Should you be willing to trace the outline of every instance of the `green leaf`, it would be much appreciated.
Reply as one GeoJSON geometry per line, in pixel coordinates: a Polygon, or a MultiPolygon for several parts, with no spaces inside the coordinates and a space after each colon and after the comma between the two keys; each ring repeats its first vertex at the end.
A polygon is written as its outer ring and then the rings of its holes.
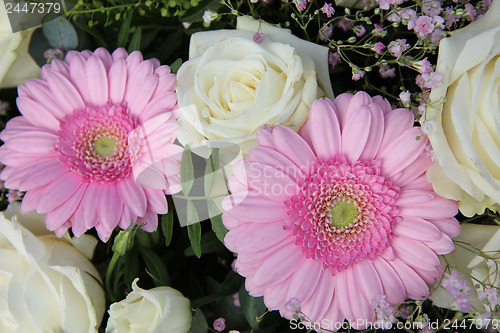
{"type": "Polygon", "coordinates": [[[230,270],[225,279],[221,285],[218,291],[218,294],[225,295],[229,295],[234,293],[238,291],[244,281],[244,278],[238,274],[231,270],[230,270]]]}
{"type": "Polygon", "coordinates": [[[140,254],[144,260],[148,274],[152,277],[154,281],[156,286],[162,286],[169,285],[169,277],[167,269],[163,261],[152,249],[141,247],[139,247],[140,254]]]}
{"type": "Polygon", "coordinates": [[[128,50],[129,53],[135,51],[140,50],[141,41],[142,33],[142,27],[140,26],[138,27],[137,27],[132,37],[129,45],[128,50]]]}
{"type": "Polygon", "coordinates": [[[201,223],[199,222],[199,218],[195,207],[192,201],[187,201],[187,215],[188,223],[187,227],[188,235],[191,245],[195,255],[199,258],[201,257],[201,223]]]}
{"type": "Polygon", "coordinates": [[[165,38],[163,40],[157,48],[155,54],[156,58],[163,63],[167,63],[168,58],[174,53],[182,40],[182,32],[180,28],[171,33],[165,38]]]}
{"type": "Polygon", "coordinates": [[[127,252],[124,258],[125,263],[127,264],[123,265],[124,283],[129,287],[135,278],[139,275],[140,271],[140,260],[138,252],[135,250],[136,251],[131,251],[127,252]]]}
{"type": "MultiPolygon", "coordinates": [[[[204,254],[216,252],[224,248],[217,238],[215,237],[214,233],[206,233],[201,236],[200,245],[201,243],[201,254],[204,254]]],[[[192,247],[193,246],[189,246],[184,252],[185,256],[191,256],[195,255],[195,253],[192,247]]]]}
{"type": "Polygon", "coordinates": [[[219,149],[217,148],[212,150],[212,153],[207,161],[205,169],[204,186],[205,195],[209,195],[215,186],[217,182],[220,172],[219,153],[219,149]]]}
{"type": "Polygon", "coordinates": [[[263,301],[263,297],[253,297],[249,295],[245,288],[243,283],[239,291],[239,298],[242,310],[248,322],[252,328],[257,326],[263,315],[268,311],[263,301]]]}
{"type": "Polygon", "coordinates": [[[63,17],[58,17],[47,22],[42,25],[43,32],[49,43],[53,48],[58,48],[68,50],[76,49],[78,45],[78,36],[76,31],[72,24],[68,20],[63,17]]]}
{"type": "Polygon", "coordinates": [[[189,145],[185,145],[181,160],[181,180],[182,190],[184,195],[188,196],[194,183],[194,169],[192,161],[191,152],[189,145]]]}
{"type": "Polygon", "coordinates": [[[174,221],[174,214],[173,203],[171,197],[168,197],[167,200],[169,209],[167,213],[168,214],[163,215],[161,219],[161,226],[163,234],[165,238],[166,246],[170,245],[173,233],[174,221]]]}
{"type": "Polygon", "coordinates": [[[88,24],[77,19],[72,20],[76,26],[86,32],[91,36],[97,41],[98,41],[100,46],[107,48],[108,48],[108,45],[103,36],[97,29],[89,27],[88,24]]]}
{"type": "Polygon", "coordinates": [[[192,323],[190,332],[193,333],[206,333],[208,329],[208,327],[206,319],[201,309],[197,308],[194,313],[192,317],[192,323]]]}
{"type": "Polygon", "coordinates": [[[224,244],[224,238],[228,231],[225,227],[222,220],[222,213],[217,206],[213,200],[208,200],[207,204],[208,206],[208,211],[213,231],[214,231],[218,239],[224,244]]]}
{"type": "Polygon", "coordinates": [[[181,58],[177,58],[170,66],[171,68],[171,72],[174,74],[176,74],[183,62],[181,58]]]}
{"type": "Polygon", "coordinates": [[[133,11],[131,11],[127,13],[127,17],[123,22],[120,29],[117,39],[117,48],[121,47],[125,48],[127,43],[130,32],[130,25],[133,15],[133,11]]]}
{"type": "Polygon", "coordinates": [[[39,66],[43,66],[47,63],[47,59],[44,57],[44,53],[47,49],[51,48],[51,46],[46,38],[42,29],[38,29],[34,31],[31,39],[29,47],[29,53],[31,56],[39,66]]]}

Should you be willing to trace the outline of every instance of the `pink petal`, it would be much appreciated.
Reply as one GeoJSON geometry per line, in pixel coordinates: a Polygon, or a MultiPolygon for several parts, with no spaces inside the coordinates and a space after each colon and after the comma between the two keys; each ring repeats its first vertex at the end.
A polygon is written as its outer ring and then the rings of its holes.
{"type": "Polygon", "coordinates": [[[421,242],[410,239],[403,236],[398,236],[400,237],[395,237],[391,240],[391,244],[394,251],[397,257],[398,257],[409,265],[413,267],[425,270],[433,270],[441,263],[435,253],[423,244],[421,242]]]}
{"type": "Polygon", "coordinates": [[[309,146],[298,134],[288,127],[278,127],[273,130],[272,134],[274,141],[274,145],[277,151],[281,153],[293,162],[300,168],[304,168],[307,170],[309,166],[315,159],[315,155],[309,146]]]}
{"type": "Polygon", "coordinates": [[[37,211],[40,213],[46,213],[51,211],[65,202],[80,188],[81,182],[80,178],[74,176],[70,174],[66,174],[50,183],[44,189],[39,200],[37,207],[37,211]]]}
{"type": "Polygon", "coordinates": [[[247,175],[248,184],[251,189],[255,190],[255,195],[266,198],[277,202],[282,203],[299,192],[300,189],[292,179],[279,170],[268,165],[256,162],[252,162],[245,165],[245,171],[247,175]]]}
{"type": "Polygon", "coordinates": [[[157,75],[153,74],[148,76],[142,81],[134,92],[134,98],[128,100],[128,105],[130,110],[132,114],[139,116],[142,112],[151,99],[159,81],[157,75]]]}
{"type": "MultiPolygon", "coordinates": [[[[74,85],[78,90],[81,95],[85,101],[90,100],[91,97],[87,88],[86,67],[86,61],[83,56],[82,57],[78,52],[72,59],[70,63],[70,74],[71,80],[74,85]]],[[[67,57],[70,54],[68,53],[67,57]]]]}
{"type": "Polygon", "coordinates": [[[440,274],[440,269],[438,268],[434,269],[436,270],[430,271],[420,270],[416,270],[416,272],[426,283],[426,284],[430,285],[437,281],[437,279],[443,274],[440,274]]]}
{"type": "Polygon", "coordinates": [[[451,238],[457,237],[460,233],[461,227],[458,221],[454,218],[447,218],[449,219],[445,219],[429,220],[429,222],[433,224],[438,228],[440,229],[440,231],[444,233],[451,238]]]}
{"type": "Polygon", "coordinates": [[[379,275],[372,262],[365,260],[352,266],[353,276],[356,280],[356,284],[367,303],[370,305],[372,301],[375,296],[383,295],[383,286],[380,280],[379,275]]]}
{"type": "Polygon", "coordinates": [[[118,48],[112,53],[112,57],[115,62],[119,60],[120,59],[125,59],[129,56],[128,55],[127,51],[123,48],[118,48]]]}
{"type": "Polygon", "coordinates": [[[311,127],[311,141],[317,156],[325,160],[333,157],[341,153],[341,134],[339,122],[336,113],[334,104],[330,100],[324,99],[325,100],[319,99],[312,104],[308,122],[311,127]]]}
{"type": "Polygon", "coordinates": [[[301,305],[301,311],[309,318],[313,321],[321,321],[328,310],[334,296],[334,291],[338,290],[338,286],[336,282],[336,276],[333,276],[330,271],[323,270],[319,279],[318,283],[316,287],[316,291],[307,302],[303,305],[301,305]]]}
{"type": "Polygon", "coordinates": [[[148,209],[143,217],[138,217],[135,224],[143,226],[140,228],[148,232],[153,232],[157,229],[158,223],[158,215],[153,212],[149,210],[148,209]]]}
{"type": "Polygon", "coordinates": [[[174,91],[170,93],[168,93],[161,95],[156,96],[158,97],[153,97],[145,107],[141,114],[141,118],[148,120],[157,116],[167,111],[169,111],[175,108],[177,103],[177,97],[174,91]]]}
{"type": "MultiPolygon", "coordinates": [[[[243,201],[229,209],[227,204],[224,209],[228,210],[232,216],[238,218],[243,221],[250,221],[258,223],[275,222],[285,221],[288,217],[286,209],[283,203],[278,203],[259,196],[255,196],[248,194],[243,201]]],[[[223,201],[230,204],[229,196],[223,201]]]]}
{"type": "Polygon", "coordinates": [[[393,260],[395,261],[388,262],[398,275],[403,283],[408,297],[416,300],[420,300],[425,298],[429,294],[429,290],[427,285],[423,279],[419,277],[417,273],[410,267],[405,263],[398,259],[393,260]]]}
{"type": "Polygon", "coordinates": [[[374,309],[371,306],[371,300],[366,300],[360,291],[360,287],[357,283],[357,280],[352,269],[346,269],[346,280],[347,284],[350,303],[351,313],[355,316],[351,318],[348,318],[352,327],[356,329],[360,329],[365,328],[374,321],[375,315],[374,309]]]}
{"type": "Polygon", "coordinates": [[[414,181],[419,177],[424,174],[433,162],[429,157],[420,156],[416,160],[403,170],[401,176],[393,183],[399,187],[403,187],[414,181]]]}
{"type": "Polygon", "coordinates": [[[26,214],[31,211],[35,210],[38,205],[41,195],[43,192],[44,188],[38,188],[29,191],[25,194],[22,200],[21,208],[21,212],[22,214],[26,214]]]}
{"type": "Polygon", "coordinates": [[[406,131],[412,127],[414,122],[414,115],[407,109],[396,109],[386,114],[385,119],[385,127],[384,136],[381,145],[381,147],[387,146],[393,142],[401,135],[406,131]]]}
{"type": "Polygon", "coordinates": [[[100,47],[93,52],[93,55],[98,57],[101,60],[105,67],[106,72],[108,72],[113,62],[113,58],[112,57],[106,49],[102,47],[100,47]]]}
{"type": "Polygon", "coordinates": [[[43,127],[55,131],[59,131],[59,120],[48,110],[42,105],[30,98],[21,96],[17,98],[17,104],[20,111],[27,120],[32,124],[38,127],[43,127]]]}
{"type": "Polygon", "coordinates": [[[12,137],[4,144],[6,148],[14,151],[23,153],[28,154],[46,154],[54,152],[54,148],[57,140],[57,136],[53,132],[44,131],[41,128],[40,131],[31,131],[21,132],[16,135],[12,137]]]}
{"type": "Polygon", "coordinates": [[[50,112],[58,119],[62,119],[68,113],[73,110],[65,110],[59,102],[54,99],[52,94],[47,83],[40,80],[34,79],[29,81],[24,85],[19,88],[20,93],[25,90],[27,90],[21,96],[25,96],[30,97],[36,101],[43,106],[50,112]],[[23,87],[23,89],[20,88],[23,87]]]}
{"type": "Polygon", "coordinates": [[[45,222],[48,230],[54,231],[64,225],[64,223],[68,221],[78,207],[87,188],[87,184],[81,184],[75,193],[63,204],[57,208],[47,213],[45,222]]]}
{"type": "Polygon", "coordinates": [[[277,169],[283,172],[297,183],[303,179],[305,175],[295,164],[286,157],[280,153],[273,149],[266,147],[257,147],[250,150],[249,155],[252,161],[260,162],[268,165],[273,168],[277,169]]]}
{"type": "Polygon", "coordinates": [[[137,185],[133,180],[129,178],[121,181],[116,184],[120,195],[124,203],[131,211],[133,213],[138,216],[142,216],[146,213],[147,203],[146,197],[142,188],[137,185]]]}
{"type": "Polygon", "coordinates": [[[64,177],[69,171],[61,164],[55,160],[47,160],[45,161],[41,161],[40,163],[21,179],[19,189],[22,191],[27,191],[36,188],[44,186],[54,181],[58,178],[64,177]]]}
{"type": "Polygon", "coordinates": [[[86,75],[87,89],[89,93],[88,100],[87,102],[97,106],[105,105],[108,101],[109,92],[107,72],[105,67],[102,61],[97,56],[93,55],[87,61],[85,69],[86,75]]]}
{"type": "MultiPolygon", "coordinates": [[[[247,290],[251,291],[251,295],[257,296],[258,295],[264,295],[264,301],[267,308],[272,309],[279,309],[284,306],[284,304],[288,301],[285,296],[286,296],[286,290],[289,284],[290,279],[286,279],[286,280],[279,284],[270,288],[265,289],[260,292],[259,287],[255,287],[247,288],[247,290]]],[[[251,282],[251,279],[247,279],[246,282],[251,282]]],[[[246,286],[251,287],[247,283],[246,286]]]]}
{"type": "Polygon", "coordinates": [[[415,217],[406,217],[399,223],[395,225],[394,232],[399,235],[419,241],[435,241],[441,239],[441,231],[433,224],[423,219],[415,217]]]}
{"type": "Polygon", "coordinates": [[[421,154],[427,143],[427,138],[422,136],[421,130],[417,127],[413,127],[408,130],[391,142],[381,146],[377,158],[382,160],[382,166],[383,174],[389,177],[401,171],[413,163],[421,154]]]}
{"type": "Polygon", "coordinates": [[[455,249],[453,241],[447,236],[447,235],[443,233],[441,238],[439,240],[426,242],[424,244],[435,252],[436,254],[443,255],[450,253],[455,249]]]}
{"type": "Polygon", "coordinates": [[[272,134],[275,127],[276,126],[266,125],[262,125],[257,131],[257,141],[259,146],[262,147],[267,147],[272,149],[275,150],[274,141],[273,135],[272,134]]]}
{"type": "Polygon", "coordinates": [[[51,91],[57,98],[63,108],[67,112],[71,112],[75,110],[80,110],[85,108],[85,104],[81,96],[78,91],[72,83],[65,77],[61,74],[56,72],[51,72],[48,76],[47,82],[49,87],[51,91]]]}
{"type": "Polygon", "coordinates": [[[378,275],[383,286],[384,291],[384,295],[386,295],[388,302],[392,304],[397,304],[403,302],[406,298],[406,294],[404,285],[401,280],[399,276],[391,266],[384,259],[380,258],[376,258],[372,263],[378,275]]]}
{"type": "Polygon", "coordinates": [[[127,83],[127,68],[125,60],[116,60],[111,67],[108,75],[109,85],[109,99],[114,103],[119,104],[123,102],[125,94],[127,83]]]}
{"type": "Polygon", "coordinates": [[[282,226],[278,223],[271,223],[262,225],[253,223],[243,225],[231,230],[231,234],[235,235],[239,235],[239,239],[243,240],[239,244],[235,244],[230,248],[237,248],[237,252],[259,252],[267,249],[275,245],[289,237],[292,237],[290,231],[283,230],[282,226]]]}
{"type": "Polygon", "coordinates": [[[384,116],[382,111],[380,107],[376,104],[373,103],[368,106],[371,112],[371,118],[372,120],[370,126],[369,135],[366,141],[366,144],[362,153],[359,159],[362,160],[370,160],[374,159],[378,151],[383,138],[384,130],[384,116]]]}
{"type": "Polygon", "coordinates": [[[372,120],[372,116],[369,107],[359,107],[346,114],[346,118],[342,130],[342,152],[352,164],[359,159],[366,145],[370,130],[370,125],[372,120]]]}
{"type": "Polygon", "coordinates": [[[398,206],[412,205],[415,204],[424,203],[433,199],[434,197],[433,192],[424,190],[418,190],[402,188],[400,194],[395,203],[398,206]]]}
{"type": "Polygon", "coordinates": [[[121,218],[121,214],[123,209],[123,204],[116,188],[114,185],[105,185],[101,187],[99,195],[98,207],[97,210],[98,218],[100,222],[106,230],[113,230],[118,224],[121,218]]]}
{"type": "Polygon", "coordinates": [[[336,107],[337,113],[337,117],[339,121],[341,128],[343,128],[345,119],[348,112],[349,107],[350,103],[354,96],[354,95],[347,93],[343,93],[335,98],[333,101],[336,107]]]}
{"type": "Polygon", "coordinates": [[[404,217],[406,216],[413,217],[418,217],[426,219],[442,219],[449,218],[454,216],[458,213],[457,202],[453,200],[445,199],[436,195],[435,198],[424,203],[415,204],[403,206],[400,207],[400,215],[404,217]]]}
{"type": "Polygon", "coordinates": [[[317,291],[316,289],[321,276],[322,270],[322,266],[321,262],[310,259],[306,259],[297,269],[293,274],[290,280],[288,288],[286,292],[286,299],[288,300],[294,298],[298,300],[300,304],[305,304],[313,295],[317,291]]]}
{"type": "Polygon", "coordinates": [[[262,265],[258,268],[253,277],[253,282],[258,286],[272,287],[288,278],[304,260],[302,255],[295,245],[286,245],[270,255],[263,261],[262,265]]]}
{"type": "Polygon", "coordinates": [[[81,215],[83,219],[85,227],[89,229],[95,226],[98,222],[97,210],[97,206],[95,203],[95,199],[98,198],[101,187],[101,184],[91,183],[88,187],[86,192],[82,200],[82,204],[80,205],[82,209],[81,215]]]}
{"type": "Polygon", "coordinates": [[[149,209],[157,214],[166,214],[168,211],[168,206],[165,194],[161,190],[157,190],[147,189],[145,188],[143,189],[146,195],[148,204],[148,209],[149,209]]]}

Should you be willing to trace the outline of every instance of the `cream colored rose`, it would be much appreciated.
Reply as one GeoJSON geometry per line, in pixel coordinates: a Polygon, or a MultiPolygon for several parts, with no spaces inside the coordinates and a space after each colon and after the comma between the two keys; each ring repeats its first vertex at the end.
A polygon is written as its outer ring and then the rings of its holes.
{"type": "Polygon", "coordinates": [[[0,0],[0,88],[8,88],[17,86],[29,79],[40,77],[40,68],[29,54],[28,49],[29,45],[34,29],[31,29],[15,33],[12,32],[7,14],[4,5],[4,1],[0,0]]]}
{"type": "MultiPolygon", "coordinates": [[[[289,30],[277,28],[266,23],[243,16],[238,18],[237,30],[219,30],[195,33],[190,40],[189,60],[182,65],[177,74],[177,88],[178,102],[181,109],[181,130],[177,138],[183,145],[188,144],[192,147],[202,145],[225,148],[227,143],[239,145],[244,156],[256,143],[256,130],[264,124],[283,125],[298,130],[308,117],[308,111],[313,101],[320,95],[334,96],[329,80],[327,63],[328,49],[293,36],[289,30]],[[255,33],[261,34],[254,42],[255,33]]],[[[208,156],[209,149],[195,151],[204,157],[208,156]]]]}
{"type": "Polygon", "coordinates": [[[109,317],[106,329],[106,333],[186,333],[190,330],[192,317],[189,300],[184,297],[180,292],[170,287],[158,287],[148,290],[144,290],[137,286],[138,279],[135,279],[132,284],[132,290],[125,299],[119,302],[111,304],[108,311],[109,317]]]}
{"type": "MultiPolygon", "coordinates": [[[[483,304],[478,298],[476,291],[482,291],[481,282],[493,287],[500,288],[500,271],[498,267],[500,263],[500,226],[490,225],[481,225],[466,223],[461,226],[461,234],[454,239],[454,243],[458,244],[453,252],[443,257],[443,266],[450,265],[451,269],[455,269],[461,273],[461,277],[469,282],[473,290],[469,298],[473,308],[479,309],[483,309],[483,304]],[[478,249],[482,252],[480,255],[478,249]]],[[[454,301],[453,296],[448,293],[444,288],[438,287],[432,294],[431,298],[436,306],[447,308],[451,308],[454,301]]]]}
{"type": "MultiPolygon", "coordinates": [[[[44,217],[36,214],[19,215],[19,206],[15,205],[0,216],[0,332],[38,333],[47,332],[84,333],[97,331],[104,313],[105,299],[103,290],[95,278],[100,279],[97,270],[83,254],[64,239],[57,238],[54,234],[44,230],[44,217]],[[17,215],[10,220],[6,218],[4,214],[8,216],[17,215]]],[[[95,238],[81,238],[80,243],[86,239],[88,244],[95,246],[95,238]]]]}
{"type": "Polygon", "coordinates": [[[421,120],[434,120],[437,124],[437,131],[428,135],[435,154],[436,163],[428,170],[428,177],[437,193],[443,197],[459,200],[459,209],[466,216],[483,213],[486,207],[498,212],[500,200],[500,26],[500,0],[494,0],[488,12],[481,18],[463,29],[457,30],[452,37],[443,39],[440,44],[437,71],[443,75],[442,86],[432,90],[430,96],[431,102],[421,120]]]}

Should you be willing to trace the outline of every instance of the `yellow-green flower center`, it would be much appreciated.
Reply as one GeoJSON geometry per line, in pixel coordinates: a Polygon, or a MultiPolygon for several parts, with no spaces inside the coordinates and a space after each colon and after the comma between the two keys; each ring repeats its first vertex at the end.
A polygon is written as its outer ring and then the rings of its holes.
{"type": "Polygon", "coordinates": [[[356,206],[351,202],[344,200],[340,200],[334,204],[334,205],[331,209],[331,222],[332,226],[339,229],[344,227],[348,227],[352,223],[353,223],[358,216],[359,212],[356,206]]]}
{"type": "Polygon", "coordinates": [[[110,156],[114,154],[115,150],[116,140],[112,138],[105,136],[100,136],[94,143],[94,151],[98,154],[102,156],[110,156]]]}

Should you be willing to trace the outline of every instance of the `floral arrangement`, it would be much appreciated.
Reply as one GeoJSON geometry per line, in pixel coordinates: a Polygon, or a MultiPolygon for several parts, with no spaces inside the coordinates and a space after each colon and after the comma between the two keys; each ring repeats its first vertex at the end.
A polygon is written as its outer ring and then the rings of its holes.
{"type": "Polygon", "coordinates": [[[500,1],[429,0],[340,0],[321,2],[315,0],[81,1],[59,5],[0,2],[0,184],[0,332],[193,332],[443,332],[500,332],[500,214],[499,22],[500,1]],[[33,24],[35,8],[44,20],[33,24]],[[17,31],[13,22],[24,22],[23,31],[17,31]]]}

